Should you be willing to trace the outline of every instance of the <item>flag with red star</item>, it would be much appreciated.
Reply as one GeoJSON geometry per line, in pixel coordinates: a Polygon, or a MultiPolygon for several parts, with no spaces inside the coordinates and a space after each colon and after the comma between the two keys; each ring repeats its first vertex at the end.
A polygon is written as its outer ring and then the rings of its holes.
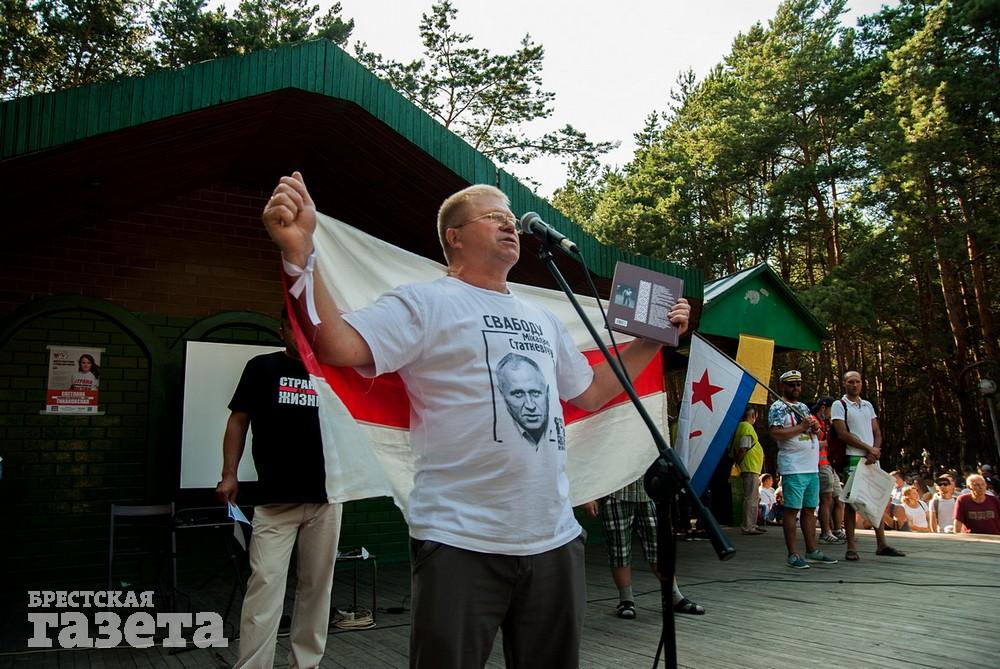
{"type": "Polygon", "coordinates": [[[699,495],[703,493],[731,440],[757,382],[752,375],[695,334],[692,338],[687,373],[680,411],[675,449],[690,473],[693,491],[699,495]]]}

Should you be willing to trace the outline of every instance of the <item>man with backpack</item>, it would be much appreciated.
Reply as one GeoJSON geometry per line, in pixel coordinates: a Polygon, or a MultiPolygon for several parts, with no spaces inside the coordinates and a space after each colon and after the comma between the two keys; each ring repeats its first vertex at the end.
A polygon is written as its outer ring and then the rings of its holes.
{"type": "MultiPolygon", "coordinates": [[[[845,395],[832,405],[831,418],[837,437],[846,444],[847,463],[844,472],[845,480],[849,478],[860,463],[871,464],[877,463],[881,453],[881,434],[876,413],[872,404],[860,397],[862,386],[862,377],[858,371],[848,371],[843,378],[845,395]]],[[[845,517],[845,525],[847,540],[846,561],[855,561],[860,560],[855,539],[855,528],[857,515],[852,505],[847,505],[845,517]]],[[[885,531],[881,524],[875,530],[877,546],[876,555],[883,556],[902,557],[906,554],[888,545],[885,539],[885,531]]]]}

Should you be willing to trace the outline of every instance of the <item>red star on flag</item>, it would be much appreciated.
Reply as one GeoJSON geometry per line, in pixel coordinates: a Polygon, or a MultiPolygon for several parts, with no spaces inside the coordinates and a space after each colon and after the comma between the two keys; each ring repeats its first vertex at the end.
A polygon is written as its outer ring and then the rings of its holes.
{"type": "Polygon", "coordinates": [[[700,380],[692,383],[692,395],[691,402],[692,406],[699,402],[705,403],[709,410],[713,412],[712,395],[723,390],[723,387],[712,385],[710,382],[707,369],[706,368],[700,380]]]}

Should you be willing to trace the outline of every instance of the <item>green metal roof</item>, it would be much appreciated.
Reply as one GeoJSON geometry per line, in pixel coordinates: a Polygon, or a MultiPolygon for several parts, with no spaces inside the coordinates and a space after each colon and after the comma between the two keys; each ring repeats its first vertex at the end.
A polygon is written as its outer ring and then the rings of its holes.
{"type": "Polygon", "coordinates": [[[794,293],[768,264],[762,263],[748,269],[708,283],[704,288],[704,306],[698,330],[703,333],[732,338],[745,334],[774,339],[776,346],[789,349],[819,351],[822,339],[829,337],[826,329],[797,298],[794,293]]]}
{"type": "Polygon", "coordinates": [[[209,61],[179,69],[13,100],[0,105],[0,162],[50,150],[57,147],[150,123],[289,89],[294,89],[356,104],[468,183],[494,183],[508,194],[516,211],[532,210],[577,243],[592,272],[610,278],[618,259],[683,278],[685,296],[701,300],[704,280],[699,270],[628,253],[600,243],[538,196],[410,102],[328,40],[318,40],[245,55],[209,61]]]}

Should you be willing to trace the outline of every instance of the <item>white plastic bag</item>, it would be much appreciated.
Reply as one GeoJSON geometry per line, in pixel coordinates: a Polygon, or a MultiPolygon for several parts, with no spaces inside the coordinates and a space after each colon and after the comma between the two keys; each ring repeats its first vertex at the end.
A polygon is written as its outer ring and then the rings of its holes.
{"type": "Polygon", "coordinates": [[[870,465],[866,464],[862,461],[858,463],[848,480],[841,498],[845,503],[850,505],[875,527],[879,527],[882,521],[883,513],[888,503],[895,482],[894,477],[883,471],[877,462],[870,465]]]}

